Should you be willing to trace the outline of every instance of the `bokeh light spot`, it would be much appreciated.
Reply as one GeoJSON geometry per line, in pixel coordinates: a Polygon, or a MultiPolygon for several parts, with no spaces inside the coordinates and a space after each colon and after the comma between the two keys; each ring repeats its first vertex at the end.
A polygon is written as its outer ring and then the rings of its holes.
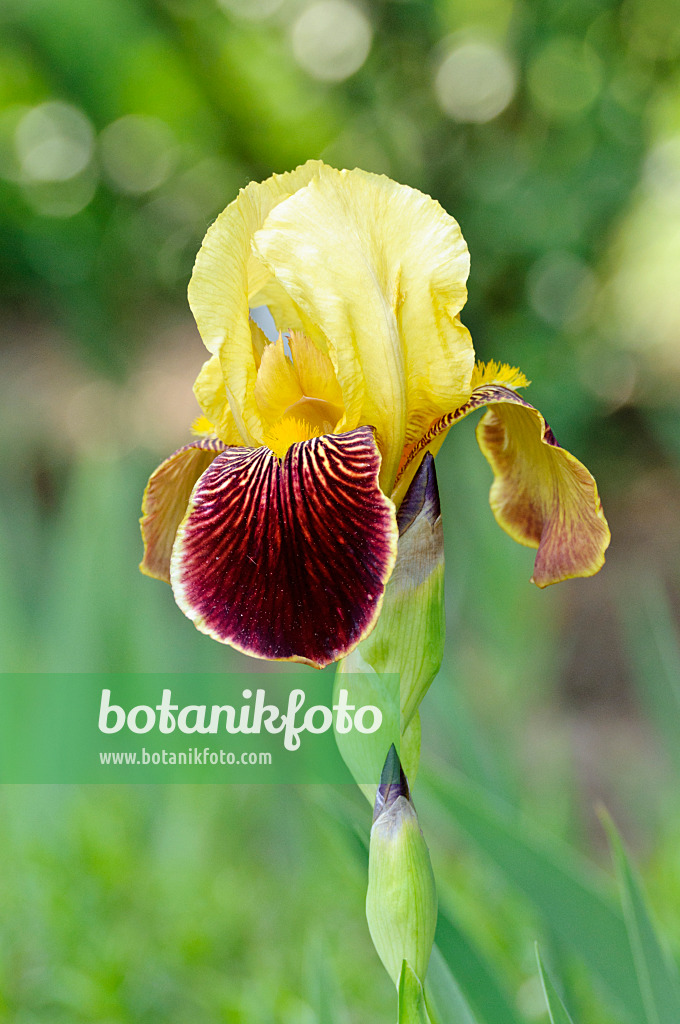
{"type": "Polygon", "coordinates": [[[535,264],[529,272],[527,282],[528,298],[533,309],[541,319],[555,327],[570,326],[582,322],[591,307],[596,291],[596,280],[593,272],[584,261],[568,252],[550,252],[535,264]]]}
{"type": "Polygon", "coordinates": [[[294,23],[292,30],[292,46],[296,61],[309,75],[321,81],[338,82],[345,80],[361,68],[369,53],[372,41],[372,27],[366,15],[357,7],[346,0],[320,0],[304,10],[294,23]]]}
{"type": "Polygon", "coordinates": [[[89,167],[83,173],[64,181],[27,181],[23,183],[22,190],[25,198],[37,213],[43,216],[57,218],[71,218],[87,207],[94,197],[98,182],[96,174],[89,167]]]}
{"type": "Polygon", "coordinates": [[[675,135],[656,144],[649,153],[644,165],[644,184],[649,195],[669,211],[680,207],[680,136],[675,135]]]}
{"type": "Polygon", "coordinates": [[[568,37],[558,37],[550,40],[533,61],[528,70],[528,84],[536,107],[545,113],[554,116],[576,116],[591,106],[600,91],[602,84],[602,70],[600,61],[594,52],[579,41],[568,37]]]}
{"type": "Polygon", "coordinates": [[[490,42],[480,40],[463,42],[449,51],[439,66],[435,77],[434,88],[440,106],[449,117],[462,122],[485,123],[498,116],[512,100],[516,85],[516,75],[510,59],[500,47],[490,42]]]}
{"type": "Polygon", "coordinates": [[[283,0],[218,0],[219,6],[227,13],[249,21],[263,21],[273,16],[283,6],[283,0]]]}
{"type": "Polygon", "coordinates": [[[84,170],[91,161],[94,145],[94,130],[89,120],[81,110],[60,100],[41,104],[29,110],[22,118],[16,128],[15,137],[16,152],[25,178],[38,182],[61,182],[74,178],[84,170]]]}
{"type": "Polygon", "coordinates": [[[167,180],[176,162],[177,148],[175,137],[165,122],[157,118],[138,115],[127,115],[108,125],[100,134],[100,151],[103,170],[114,187],[123,192],[133,194],[142,194],[153,190],[167,180]]]}

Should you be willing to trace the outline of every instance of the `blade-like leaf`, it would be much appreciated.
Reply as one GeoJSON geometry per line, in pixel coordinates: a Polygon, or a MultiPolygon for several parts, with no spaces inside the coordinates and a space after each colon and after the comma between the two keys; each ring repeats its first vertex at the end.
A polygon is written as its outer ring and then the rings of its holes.
{"type": "Polygon", "coordinates": [[[646,1020],[623,917],[606,890],[605,878],[575,852],[557,842],[536,827],[518,817],[516,812],[461,776],[449,774],[447,779],[428,771],[426,777],[430,788],[477,847],[493,861],[509,882],[521,890],[545,919],[546,924],[588,965],[591,975],[629,1024],[641,1024],[646,1020]]]}
{"type": "Polygon", "coordinates": [[[567,1011],[560,997],[557,992],[549,974],[543,965],[537,944],[536,949],[536,955],[541,982],[546,1001],[551,1024],[573,1024],[573,1020],[567,1011]]]}
{"type": "Polygon", "coordinates": [[[680,1019],[680,976],[676,965],[669,956],[651,918],[637,873],[631,865],[619,836],[611,820],[605,817],[604,819],[610,842],[620,888],[624,913],[638,981],[646,1011],[648,1024],[677,1024],[680,1019]]]}
{"type": "Polygon", "coordinates": [[[314,932],[309,938],[305,946],[303,964],[303,974],[307,999],[315,1014],[316,1019],[327,1024],[340,1024],[345,1018],[346,1012],[333,966],[333,960],[329,954],[321,932],[314,932]]]}
{"type": "Polygon", "coordinates": [[[426,981],[425,990],[428,1011],[433,1024],[477,1024],[474,1015],[459,986],[437,946],[435,945],[431,954],[426,981]]]}
{"type": "Polygon", "coordinates": [[[398,997],[399,1003],[398,1024],[431,1024],[426,1008],[424,995],[422,986],[418,978],[405,960],[402,965],[399,982],[398,997]]]}
{"type": "Polygon", "coordinates": [[[521,1020],[499,982],[497,975],[475,947],[442,908],[440,903],[435,941],[451,973],[480,1020],[486,1024],[522,1024],[521,1020]]]}

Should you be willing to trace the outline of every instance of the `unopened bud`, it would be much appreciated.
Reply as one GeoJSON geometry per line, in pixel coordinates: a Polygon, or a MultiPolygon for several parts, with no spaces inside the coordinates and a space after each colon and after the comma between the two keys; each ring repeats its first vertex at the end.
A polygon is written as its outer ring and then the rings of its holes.
{"type": "Polygon", "coordinates": [[[391,747],[386,761],[376,799],[369,854],[369,875],[366,908],[369,930],[378,955],[394,982],[398,987],[403,961],[407,962],[419,980],[423,984],[433,944],[437,914],[437,903],[434,879],[428,849],[418,823],[416,812],[410,798],[409,787],[394,747],[391,747]]]}

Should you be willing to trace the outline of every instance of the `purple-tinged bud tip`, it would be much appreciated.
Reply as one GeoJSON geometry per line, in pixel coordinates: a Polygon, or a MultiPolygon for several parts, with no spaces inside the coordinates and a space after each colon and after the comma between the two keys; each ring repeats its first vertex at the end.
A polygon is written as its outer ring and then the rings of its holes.
{"type": "Polygon", "coordinates": [[[441,513],[434,459],[431,453],[427,451],[410,485],[397,513],[397,521],[400,537],[409,528],[418,516],[425,514],[433,527],[441,513]]]}
{"type": "Polygon", "coordinates": [[[391,807],[399,797],[403,796],[410,801],[410,792],[407,779],[404,773],[394,743],[389,750],[381,775],[381,779],[377,791],[373,817],[374,823],[380,815],[391,807]]]}

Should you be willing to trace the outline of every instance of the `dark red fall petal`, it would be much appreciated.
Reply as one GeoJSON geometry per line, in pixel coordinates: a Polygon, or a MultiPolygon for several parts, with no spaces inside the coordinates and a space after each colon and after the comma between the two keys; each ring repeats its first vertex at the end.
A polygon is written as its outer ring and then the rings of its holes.
{"type": "Polygon", "coordinates": [[[347,433],[325,436],[294,444],[280,461],[268,448],[228,448],[210,465],[191,497],[188,513],[178,531],[171,564],[171,580],[177,603],[199,630],[250,655],[262,658],[301,661],[321,668],[347,654],[371,630],[379,614],[384,588],[395,562],[398,533],[394,506],[378,487],[380,457],[370,426],[347,433]]]}
{"type": "Polygon", "coordinates": [[[190,494],[197,480],[215,458],[226,447],[220,440],[209,438],[200,438],[178,450],[161,464],[152,475],[144,493],[140,523],[145,553],[139,569],[148,576],[170,582],[170,558],[178,527],[186,513],[190,494]]]}

